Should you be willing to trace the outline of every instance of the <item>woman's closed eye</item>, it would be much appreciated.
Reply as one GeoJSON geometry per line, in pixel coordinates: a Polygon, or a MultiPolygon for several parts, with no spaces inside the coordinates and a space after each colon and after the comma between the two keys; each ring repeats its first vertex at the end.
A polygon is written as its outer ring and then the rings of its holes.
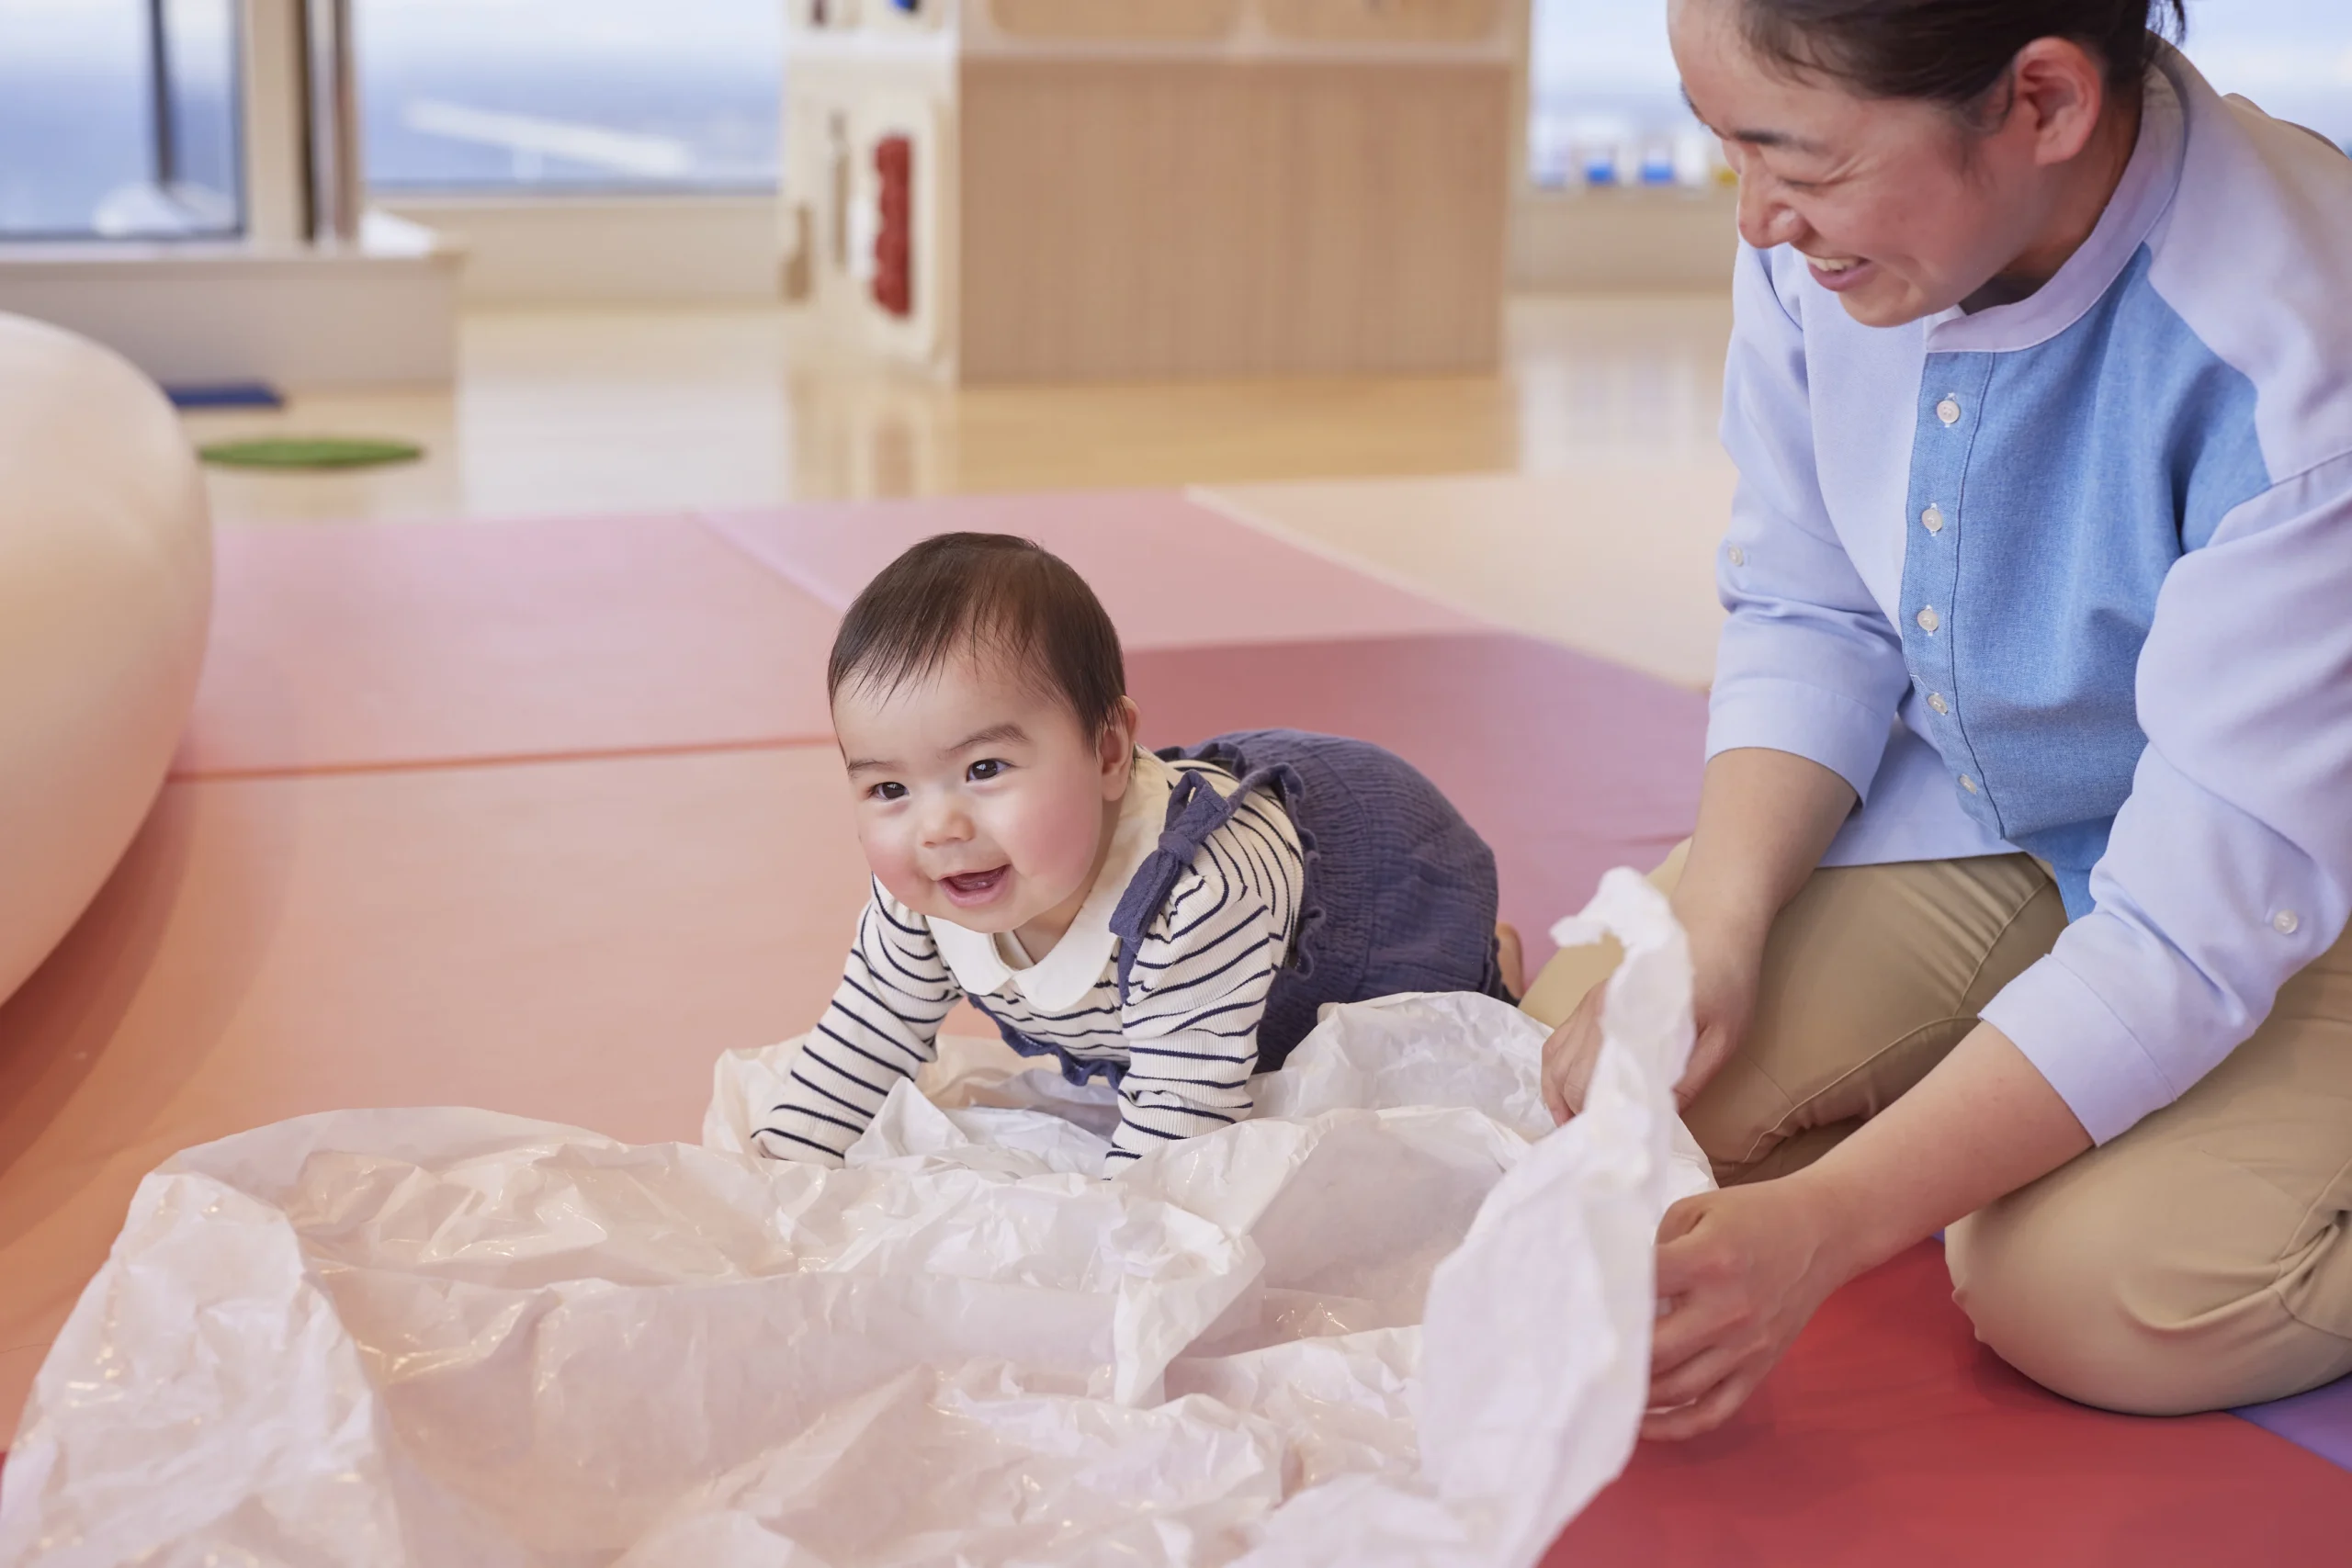
{"type": "Polygon", "coordinates": [[[1000,759],[989,758],[976,761],[967,766],[966,774],[967,781],[978,783],[989,782],[1002,777],[1010,769],[1011,764],[1000,759]]]}
{"type": "Polygon", "coordinates": [[[1772,167],[1767,162],[1763,166],[1763,171],[1774,184],[1790,190],[1806,192],[1820,190],[1832,182],[1832,178],[1815,169],[1807,169],[1806,174],[1812,177],[1801,177],[1772,167]]]}

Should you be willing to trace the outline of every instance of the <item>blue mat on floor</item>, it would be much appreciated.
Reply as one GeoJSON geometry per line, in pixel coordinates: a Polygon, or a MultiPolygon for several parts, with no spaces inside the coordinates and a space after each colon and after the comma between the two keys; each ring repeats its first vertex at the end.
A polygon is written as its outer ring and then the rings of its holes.
{"type": "Polygon", "coordinates": [[[168,385],[163,389],[174,406],[186,410],[221,409],[277,409],[284,406],[284,397],[267,383],[259,381],[240,381],[220,383],[168,385]]]}
{"type": "Polygon", "coordinates": [[[2352,1472],[2352,1376],[2300,1395],[2237,1409],[2232,1413],[2303,1448],[2352,1472]]]}

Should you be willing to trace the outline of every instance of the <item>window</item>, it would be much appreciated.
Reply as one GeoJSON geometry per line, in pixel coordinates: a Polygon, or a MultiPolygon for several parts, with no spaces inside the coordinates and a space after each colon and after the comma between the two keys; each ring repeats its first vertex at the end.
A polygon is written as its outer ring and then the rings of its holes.
{"type": "Polygon", "coordinates": [[[778,175],[783,5],[773,0],[355,0],[367,175],[375,190],[496,191],[773,188],[778,175]]]}
{"type": "Polygon", "coordinates": [[[1668,46],[1665,0],[1535,0],[1531,43],[1529,172],[1536,186],[1550,188],[1615,185],[1702,186],[1727,176],[1717,144],[1690,114],[1680,95],[1679,73],[1668,46]]]}
{"type": "Polygon", "coordinates": [[[240,231],[236,0],[0,0],[0,239],[45,239],[221,237],[240,231]]]}
{"type": "MultiPolygon", "coordinates": [[[[1548,188],[1593,185],[1695,185],[1726,177],[1718,152],[1679,99],[1677,72],[1667,44],[1664,0],[1535,0],[1530,73],[1529,168],[1535,184],[1548,188]]],[[[2274,116],[2300,122],[2352,149],[2352,5],[2344,0],[2189,0],[2187,51],[2222,91],[2244,94],[2274,116]]]]}
{"type": "Polygon", "coordinates": [[[2222,92],[2243,94],[2271,115],[2307,126],[2352,152],[2352,6],[2344,0],[2189,0],[2186,51],[2222,92]]]}

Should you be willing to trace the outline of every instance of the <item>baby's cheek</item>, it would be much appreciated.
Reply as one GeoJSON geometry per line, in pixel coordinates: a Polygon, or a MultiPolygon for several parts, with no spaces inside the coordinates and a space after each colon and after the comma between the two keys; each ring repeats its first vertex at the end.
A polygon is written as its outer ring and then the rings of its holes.
{"type": "Polygon", "coordinates": [[[930,881],[918,871],[912,848],[904,837],[887,829],[861,825],[859,839],[867,864],[888,893],[900,904],[920,913],[931,913],[932,891],[930,881]]]}
{"type": "Polygon", "coordinates": [[[1020,803],[1020,808],[1004,826],[1000,842],[1025,878],[1050,888],[1056,902],[1074,892],[1092,869],[1099,845],[1101,813],[1099,796],[1071,789],[1035,793],[1020,803]]]}

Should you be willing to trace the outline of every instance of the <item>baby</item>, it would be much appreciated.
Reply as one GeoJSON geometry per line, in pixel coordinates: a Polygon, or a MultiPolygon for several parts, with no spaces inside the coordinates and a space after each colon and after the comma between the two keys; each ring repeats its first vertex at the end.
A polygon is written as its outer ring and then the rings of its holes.
{"type": "Polygon", "coordinates": [[[896,1083],[933,1059],[937,1029],[960,996],[989,1016],[1016,1052],[1055,1058],[1073,1083],[1102,1075],[1117,1087],[1121,1113],[1108,1163],[1114,1173],[1149,1148],[1248,1117],[1252,1073],[1273,1070],[1315,1023],[1318,1007],[1408,991],[1476,990],[1515,1000],[1516,937],[1496,924],[1498,884],[1490,850],[1427,780],[1394,754],[1363,742],[1280,729],[1224,736],[1185,751],[1141,751],[1116,631],[1087,584],[1058,558],[1014,536],[954,533],[920,543],[884,570],[850,607],[829,659],[828,687],[873,888],[840,989],[793,1064],[788,1097],[770,1109],[754,1139],[769,1156],[838,1166],[896,1083]]]}

